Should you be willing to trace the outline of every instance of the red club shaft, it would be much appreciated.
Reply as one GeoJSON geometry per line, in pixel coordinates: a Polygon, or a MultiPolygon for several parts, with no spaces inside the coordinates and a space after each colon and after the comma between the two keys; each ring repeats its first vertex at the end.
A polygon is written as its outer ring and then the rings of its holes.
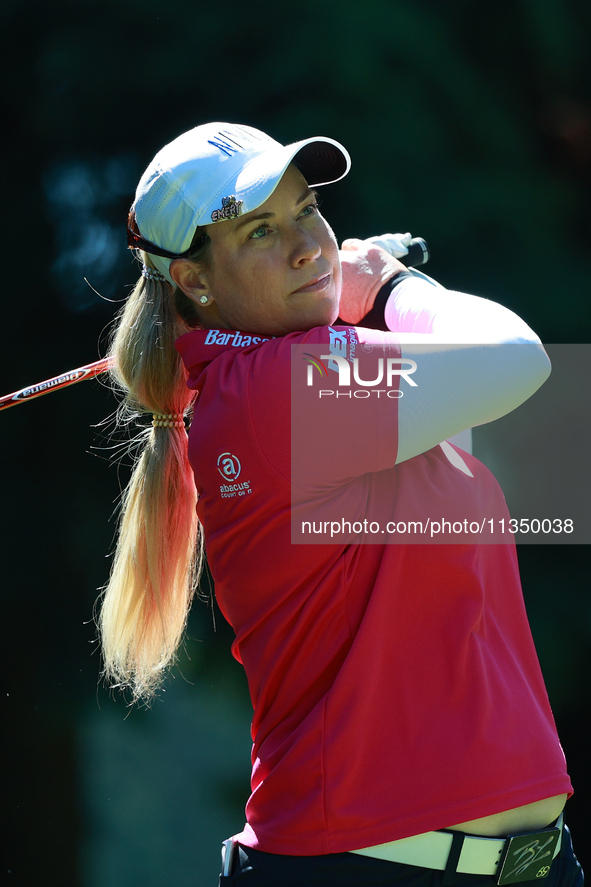
{"type": "Polygon", "coordinates": [[[95,362],[61,374],[57,376],[7,395],[0,397],[0,410],[16,405],[87,379],[93,378],[107,371],[112,365],[112,359],[108,357],[95,362]]]}

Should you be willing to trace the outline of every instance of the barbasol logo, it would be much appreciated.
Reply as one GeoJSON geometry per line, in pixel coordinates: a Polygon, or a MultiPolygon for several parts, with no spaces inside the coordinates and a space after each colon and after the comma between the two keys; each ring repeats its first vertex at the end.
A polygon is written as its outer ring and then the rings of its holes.
{"type": "Polygon", "coordinates": [[[273,337],[263,337],[244,334],[237,331],[231,331],[212,329],[208,331],[204,344],[209,345],[213,344],[220,345],[231,345],[235,347],[243,347],[268,341],[273,337]]]}

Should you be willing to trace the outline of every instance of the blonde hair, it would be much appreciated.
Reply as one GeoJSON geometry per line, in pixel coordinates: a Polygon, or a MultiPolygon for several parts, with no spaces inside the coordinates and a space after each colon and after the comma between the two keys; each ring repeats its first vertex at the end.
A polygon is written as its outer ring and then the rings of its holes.
{"type": "MultiPolygon", "coordinates": [[[[130,687],[135,699],[150,699],[163,677],[167,666],[173,662],[185,627],[189,608],[198,580],[202,558],[201,536],[196,513],[196,492],[188,455],[186,428],[149,426],[132,442],[140,447],[129,483],[122,496],[118,541],[109,581],[103,593],[99,627],[103,650],[105,675],[112,685],[130,687]]],[[[187,374],[174,347],[175,339],[198,321],[189,299],[167,282],[142,276],[122,309],[112,339],[110,353],[115,362],[112,374],[116,385],[126,393],[118,413],[119,422],[127,422],[144,413],[188,415],[196,394],[186,386],[187,374]]],[[[147,267],[153,267],[146,253],[139,254],[147,267]]]]}

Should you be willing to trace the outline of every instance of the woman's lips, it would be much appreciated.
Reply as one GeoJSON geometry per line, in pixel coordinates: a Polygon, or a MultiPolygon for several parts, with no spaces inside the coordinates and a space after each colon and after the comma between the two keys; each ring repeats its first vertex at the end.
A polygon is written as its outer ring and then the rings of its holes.
{"type": "Polygon", "coordinates": [[[297,293],[302,293],[320,291],[327,287],[331,278],[331,274],[328,273],[319,277],[315,278],[307,284],[293,291],[297,293]]]}

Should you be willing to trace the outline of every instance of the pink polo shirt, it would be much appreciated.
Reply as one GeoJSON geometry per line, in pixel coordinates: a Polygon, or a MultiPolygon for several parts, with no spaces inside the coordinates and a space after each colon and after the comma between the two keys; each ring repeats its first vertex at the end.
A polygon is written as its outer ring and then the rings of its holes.
{"type": "MultiPolygon", "coordinates": [[[[199,391],[188,445],[199,497],[198,509],[220,608],[237,634],[232,653],[245,667],[253,706],[252,793],[246,807],[247,825],[239,837],[240,843],[278,854],[315,855],[359,849],[495,813],[572,790],[526,616],[513,543],[480,544],[467,535],[461,544],[401,543],[392,538],[292,541],[292,346],[328,351],[334,329],[324,327],[271,339],[224,330],[195,331],[180,337],[176,346],[189,373],[189,386],[199,391]]],[[[451,502],[483,520],[508,518],[503,495],[492,474],[477,459],[448,445],[436,446],[397,465],[397,399],[386,405],[378,397],[363,399],[362,411],[346,429],[346,453],[322,435],[308,438],[323,470],[310,473],[309,487],[333,516],[366,515],[399,523],[412,515],[440,515],[451,502]]],[[[383,345],[393,334],[360,329],[346,334],[360,345],[383,345]]],[[[306,440],[305,415],[294,445],[306,440]]],[[[298,477],[296,499],[306,485],[298,477]]]]}

